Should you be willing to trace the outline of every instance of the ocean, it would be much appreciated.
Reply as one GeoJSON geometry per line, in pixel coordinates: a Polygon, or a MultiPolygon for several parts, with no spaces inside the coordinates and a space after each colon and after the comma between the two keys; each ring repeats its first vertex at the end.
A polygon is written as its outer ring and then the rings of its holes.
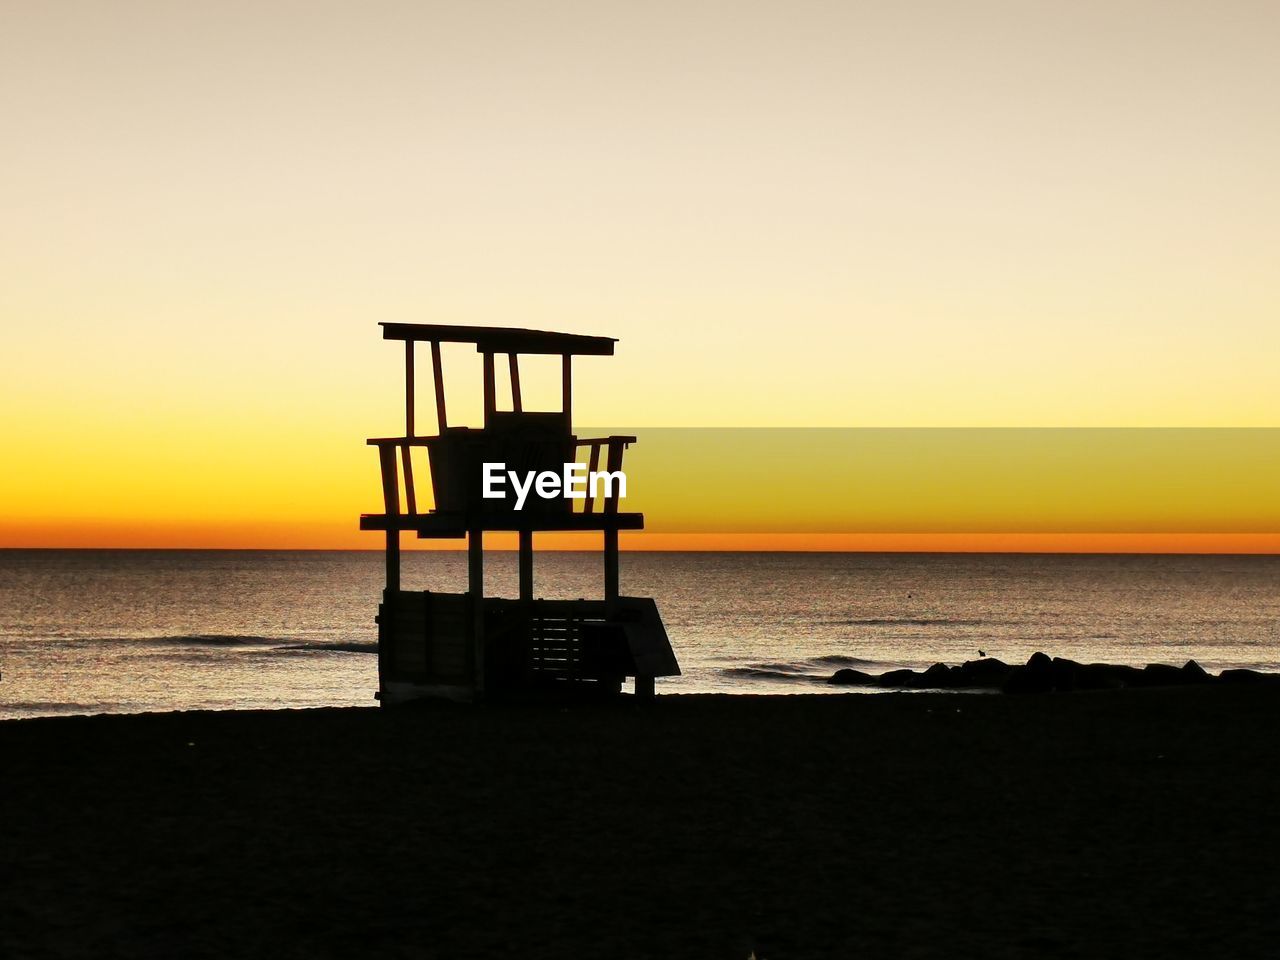
{"type": "MultiPolygon", "coordinates": [[[[632,553],[622,555],[622,593],[656,597],[684,675],[659,681],[658,693],[849,693],[822,682],[842,665],[872,671],[973,659],[979,650],[1014,663],[1038,650],[1083,661],[1181,663],[1193,658],[1210,671],[1233,667],[1280,670],[1280,556],[632,553]]],[[[375,618],[384,564],[379,552],[241,551],[3,550],[0,554],[0,717],[168,710],[372,705],[376,687],[375,618]]],[[[599,554],[539,553],[534,574],[539,596],[592,597],[602,589],[599,554]]],[[[465,589],[464,553],[406,553],[403,578],[405,589],[465,589]]],[[[486,592],[512,597],[517,585],[514,553],[487,554],[486,592]]]]}

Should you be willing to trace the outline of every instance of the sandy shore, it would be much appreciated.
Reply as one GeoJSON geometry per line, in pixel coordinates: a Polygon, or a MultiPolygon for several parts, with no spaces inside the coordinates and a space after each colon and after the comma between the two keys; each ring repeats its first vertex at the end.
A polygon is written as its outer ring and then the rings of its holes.
{"type": "Polygon", "coordinates": [[[400,712],[341,710],[71,718],[0,723],[0,953],[6,956],[539,957],[663,958],[930,957],[1273,956],[1280,942],[1280,767],[1267,732],[1280,728],[1280,697],[1272,690],[1178,689],[1019,697],[917,694],[829,697],[666,697],[647,709],[631,703],[566,709],[428,707],[400,712]]]}

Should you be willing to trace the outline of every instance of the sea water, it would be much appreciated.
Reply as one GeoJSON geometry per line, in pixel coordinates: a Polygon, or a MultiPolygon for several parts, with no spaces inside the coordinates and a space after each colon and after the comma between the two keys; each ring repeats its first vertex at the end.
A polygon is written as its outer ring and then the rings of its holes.
{"type": "MultiPolygon", "coordinates": [[[[1012,663],[1038,651],[1085,661],[1180,664],[1193,657],[1210,671],[1237,666],[1280,670],[1280,557],[968,555],[761,553],[623,553],[621,564],[623,594],[656,597],[684,675],[658,681],[659,693],[758,693],[847,692],[823,682],[840,666],[876,671],[973,659],[982,651],[1012,663]]],[[[0,717],[156,710],[372,705],[376,687],[375,616],[385,567],[379,552],[232,551],[0,550],[0,717]]],[[[600,554],[544,553],[535,558],[538,595],[571,598],[600,596],[603,574],[600,554]]],[[[404,556],[405,589],[465,590],[466,560],[463,553],[413,552],[404,556]]],[[[487,553],[486,592],[511,597],[518,588],[514,554],[487,553]]]]}

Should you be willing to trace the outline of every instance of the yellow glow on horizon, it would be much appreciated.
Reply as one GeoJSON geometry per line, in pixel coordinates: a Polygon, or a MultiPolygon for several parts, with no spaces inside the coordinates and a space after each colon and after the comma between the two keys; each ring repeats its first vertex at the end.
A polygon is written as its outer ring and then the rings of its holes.
{"type": "MultiPolygon", "coordinates": [[[[677,533],[631,532],[622,534],[621,545],[623,552],[865,552],[1048,553],[1280,554],[1280,533],[1181,533],[1177,534],[1109,533],[677,533]]],[[[273,550],[383,550],[383,537],[354,530],[349,526],[306,524],[299,525],[174,523],[146,525],[133,522],[64,523],[43,521],[9,526],[7,548],[85,548],[273,550]]],[[[535,544],[538,551],[601,551],[600,535],[536,534],[535,544]]],[[[403,550],[465,550],[462,540],[420,541],[403,534],[403,550]]],[[[513,535],[491,534],[485,536],[486,550],[516,550],[513,535]]]]}

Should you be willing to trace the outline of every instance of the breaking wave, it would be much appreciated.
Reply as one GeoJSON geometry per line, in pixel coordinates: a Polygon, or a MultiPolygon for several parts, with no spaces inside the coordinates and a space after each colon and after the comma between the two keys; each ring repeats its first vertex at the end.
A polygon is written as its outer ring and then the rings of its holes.
{"type": "Polygon", "coordinates": [[[5,709],[16,712],[39,711],[60,714],[70,714],[74,715],[108,711],[123,705],[118,703],[108,702],[46,701],[18,701],[7,701],[3,705],[5,709]]]}
{"type": "Polygon", "coordinates": [[[827,681],[825,675],[798,672],[790,669],[778,669],[767,666],[743,666],[726,668],[722,672],[723,676],[738,679],[761,680],[769,680],[800,683],[818,683],[827,681]]]}
{"type": "Polygon", "coordinates": [[[913,617],[879,617],[869,618],[831,619],[819,621],[823,624],[841,626],[981,626],[994,624],[998,621],[983,619],[972,619],[913,617]]]}
{"type": "Polygon", "coordinates": [[[844,655],[832,654],[812,658],[805,662],[816,665],[843,667],[849,667],[872,666],[880,664],[880,661],[866,659],[844,655]]]}
{"type": "Polygon", "coordinates": [[[802,684],[825,683],[837,669],[846,667],[863,668],[871,667],[890,668],[898,665],[846,655],[831,654],[785,662],[756,662],[725,667],[719,671],[721,676],[729,679],[784,682],[802,684]]]}
{"type": "Polygon", "coordinates": [[[350,640],[298,640],[289,638],[231,634],[183,634],[132,638],[113,636],[83,638],[71,642],[113,644],[169,649],[175,648],[190,649],[232,649],[239,648],[267,653],[276,652],[314,652],[377,653],[377,642],[373,640],[364,641],[350,640]]]}
{"type": "Polygon", "coordinates": [[[283,651],[309,651],[332,652],[365,653],[376,653],[378,648],[377,641],[312,641],[286,644],[277,648],[283,651]]]}

